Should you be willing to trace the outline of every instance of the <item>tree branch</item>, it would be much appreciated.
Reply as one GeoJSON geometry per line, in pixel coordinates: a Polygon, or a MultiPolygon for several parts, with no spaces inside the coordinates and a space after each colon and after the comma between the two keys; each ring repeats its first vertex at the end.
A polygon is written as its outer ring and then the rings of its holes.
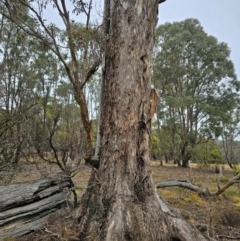
{"type": "Polygon", "coordinates": [[[201,195],[206,196],[210,196],[208,189],[204,188],[202,189],[194,185],[186,180],[180,179],[170,179],[170,180],[156,184],[156,188],[160,188],[171,187],[177,186],[186,188],[198,193],[201,195]]]}
{"type": "Polygon", "coordinates": [[[166,1],[167,0],[159,0],[158,4],[160,4],[166,1]]]}
{"type": "Polygon", "coordinates": [[[180,179],[171,179],[164,182],[158,183],[156,184],[156,188],[174,187],[175,186],[186,188],[195,192],[196,192],[201,195],[206,196],[214,196],[212,195],[218,196],[228,189],[231,186],[240,180],[240,172],[239,174],[235,176],[229,181],[221,188],[220,189],[219,183],[217,184],[218,188],[218,191],[215,193],[210,193],[207,188],[200,188],[194,185],[186,180],[180,179]]]}
{"type": "Polygon", "coordinates": [[[231,186],[235,183],[236,183],[236,181],[240,180],[240,172],[239,174],[235,176],[229,181],[221,188],[219,187],[217,192],[216,194],[217,196],[221,194],[222,193],[231,186]]]}
{"type": "Polygon", "coordinates": [[[99,67],[100,61],[98,58],[94,63],[90,69],[87,73],[85,77],[85,79],[84,77],[81,83],[81,87],[82,89],[85,85],[96,71],[97,71],[99,67]]]}

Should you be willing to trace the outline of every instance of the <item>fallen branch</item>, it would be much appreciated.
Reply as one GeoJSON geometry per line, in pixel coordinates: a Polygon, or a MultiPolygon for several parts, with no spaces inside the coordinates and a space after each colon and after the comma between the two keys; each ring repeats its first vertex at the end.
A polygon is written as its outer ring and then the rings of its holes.
{"type": "Polygon", "coordinates": [[[175,186],[186,188],[198,193],[201,195],[205,196],[209,196],[211,195],[208,190],[209,189],[204,188],[200,188],[194,185],[186,180],[180,179],[170,179],[170,180],[156,184],[156,188],[174,187],[175,186]]]}
{"type": "Polygon", "coordinates": [[[67,239],[64,239],[66,238],[60,237],[62,236],[58,234],[51,231],[46,228],[45,227],[45,232],[57,237],[59,241],[60,240],[67,241],[67,239]]]}
{"type": "Polygon", "coordinates": [[[207,188],[199,188],[199,187],[194,185],[186,180],[180,179],[171,179],[164,182],[158,183],[156,184],[156,188],[174,187],[175,186],[186,188],[198,193],[199,195],[206,196],[218,196],[228,189],[231,186],[240,180],[240,172],[239,174],[235,176],[229,181],[221,188],[220,188],[219,184],[219,180],[217,184],[218,190],[216,193],[210,193],[207,188]]]}
{"type": "Polygon", "coordinates": [[[236,181],[240,180],[240,172],[239,174],[235,176],[229,181],[221,188],[219,186],[217,193],[214,195],[218,195],[217,196],[221,194],[227,189],[231,186],[236,183],[236,181]]]}

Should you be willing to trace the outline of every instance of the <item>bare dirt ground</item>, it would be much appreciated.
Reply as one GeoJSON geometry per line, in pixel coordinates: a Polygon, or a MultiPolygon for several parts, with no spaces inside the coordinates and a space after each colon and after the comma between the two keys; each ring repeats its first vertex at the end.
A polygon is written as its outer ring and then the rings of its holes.
{"type": "MultiPolygon", "coordinates": [[[[205,197],[201,197],[196,193],[189,190],[177,187],[158,189],[159,194],[163,196],[170,205],[180,210],[184,219],[191,223],[203,232],[208,236],[215,237],[216,240],[226,241],[240,240],[240,184],[236,183],[219,196],[205,197]]],[[[77,209],[73,209],[69,207],[65,207],[60,210],[49,217],[45,225],[42,229],[17,239],[7,239],[7,241],[12,241],[16,240],[23,241],[48,241],[63,240],[72,241],[77,240],[77,226],[76,215],[77,209]]],[[[217,183],[219,175],[214,172],[213,168],[202,168],[192,164],[190,168],[183,168],[172,165],[159,166],[159,162],[152,162],[151,165],[153,179],[156,183],[175,178],[184,179],[200,187],[205,187],[212,193],[217,192],[217,183]]],[[[11,183],[21,182],[41,178],[41,173],[45,173],[57,171],[57,167],[40,165],[36,169],[36,165],[24,164],[18,174],[11,179],[11,183]]],[[[84,192],[90,173],[90,169],[84,166],[82,170],[74,177],[74,181],[79,200],[84,192]]],[[[233,177],[233,172],[225,166],[223,170],[223,174],[220,185],[224,185],[229,180],[233,177]]],[[[0,180],[3,184],[3,179],[0,180]]]]}

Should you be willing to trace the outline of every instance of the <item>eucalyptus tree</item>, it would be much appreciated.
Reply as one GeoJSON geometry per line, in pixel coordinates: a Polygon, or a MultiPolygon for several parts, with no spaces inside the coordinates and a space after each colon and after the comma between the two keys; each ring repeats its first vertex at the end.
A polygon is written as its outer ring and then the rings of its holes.
{"type": "Polygon", "coordinates": [[[100,133],[99,167],[92,171],[88,186],[84,195],[80,206],[79,227],[80,234],[79,239],[83,241],[97,240],[106,241],[118,240],[161,241],[180,240],[184,241],[196,240],[200,241],[208,240],[193,227],[180,218],[157,193],[153,183],[149,167],[149,138],[152,113],[150,105],[151,87],[151,71],[154,34],[157,18],[159,0],[137,1],[113,1],[105,0],[104,29],[107,39],[108,46],[105,50],[103,72],[100,133]]]}
{"type": "Polygon", "coordinates": [[[1,140],[0,156],[1,162],[10,169],[10,166],[17,163],[24,154],[26,150],[27,140],[27,132],[25,126],[26,120],[33,115],[32,108],[34,104],[34,97],[32,93],[32,85],[34,85],[32,78],[33,71],[30,66],[29,60],[32,56],[31,45],[31,39],[19,28],[5,17],[0,16],[1,24],[0,33],[1,31],[0,44],[0,84],[1,88],[0,97],[0,106],[1,110],[0,121],[0,142],[1,140]]]}
{"type": "MultiPolygon", "coordinates": [[[[6,17],[1,16],[1,35],[0,44],[1,50],[0,55],[1,79],[0,77],[1,91],[0,99],[1,103],[0,130],[0,137],[1,145],[0,154],[2,166],[9,167],[13,164],[17,164],[20,158],[30,159],[37,152],[42,157],[52,149],[49,142],[49,137],[52,131],[53,116],[58,112],[60,105],[69,112],[73,109],[63,107],[71,104],[61,101],[60,95],[56,97],[58,88],[62,87],[59,81],[66,78],[62,73],[58,60],[48,48],[32,36],[28,34],[6,17]],[[57,108],[51,108],[53,102],[57,108]]],[[[71,145],[71,147],[76,146],[80,139],[79,135],[73,135],[75,139],[76,143],[71,145]]],[[[65,146],[70,146],[69,142],[66,137],[62,149],[66,149],[65,146]]],[[[80,116],[79,107],[76,112],[74,108],[74,113],[80,116]]],[[[55,142],[50,143],[60,151],[55,142]]],[[[66,123],[68,119],[62,118],[62,123],[66,123]]],[[[66,94],[71,89],[68,84],[66,94]]],[[[62,34],[62,31],[58,30],[58,35],[62,34]]],[[[63,137],[60,144],[63,144],[63,137]]],[[[71,96],[73,96],[73,91],[71,91],[71,96]]],[[[32,22],[30,18],[29,24],[32,22]]],[[[81,128],[79,130],[76,134],[80,132],[81,128]]]]}
{"type": "Polygon", "coordinates": [[[161,103],[159,103],[162,115],[161,121],[163,126],[168,126],[172,133],[174,141],[176,136],[181,140],[178,155],[182,160],[182,167],[188,166],[188,162],[191,157],[194,147],[198,144],[214,137],[218,137],[222,131],[221,122],[228,114],[228,110],[235,108],[235,99],[238,99],[237,92],[239,87],[239,83],[236,79],[233,62],[229,59],[230,51],[226,43],[218,42],[216,38],[205,33],[198,20],[194,19],[187,19],[181,22],[167,23],[156,28],[156,40],[153,73],[154,83],[161,97],[161,103]]]}
{"type": "MultiPolygon", "coordinates": [[[[41,42],[37,42],[34,56],[31,60],[32,71],[33,71],[32,77],[35,81],[36,85],[33,91],[37,95],[36,99],[36,103],[34,107],[35,115],[28,123],[29,130],[31,130],[28,140],[30,146],[39,157],[44,160],[46,165],[49,163],[58,165],[59,169],[72,177],[79,171],[80,166],[80,162],[84,157],[84,145],[86,142],[85,136],[83,132],[82,122],[80,116],[80,109],[75,100],[73,87],[66,77],[65,71],[60,64],[57,57],[50,51],[45,49],[46,48],[41,49],[41,42]]],[[[59,30],[58,35],[66,35],[63,31],[59,30]]],[[[44,175],[45,169],[42,169],[43,173],[44,175]]]]}
{"type": "Polygon", "coordinates": [[[238,140],[240,133],[240,125],[239,127],[240,121],[240,114],[239,109],[235,109],[235,110],[230,112],[229,115],[229,119],[226,121],[222,121],[221,125],[223,129],[222,133],[221,134],[221,139],[220,144],[222,151],[224,159],[228,164],[230,168],[234,168],[234,165],[240,163],[239,154],[239,145],[238,140]]]}
{"type": "Polygon", "coordinates": [[[208,164],[215,164],[215,169],[218,173],[219,169],[219,164],[222,164],[223,162],[222,158],[222,154],[219,147],[215,141],[213,140],[208,140],[210,141],[203,142],[196,146],[193,151],[193,155],[191,159],[192,161],[196,163],[201,164],[207,167],[210,165],[208,164]]]}
{"type": "Polygon", "coordinates": [[[73,8],[73,14],[84,14],[86,20],[85,24],[78,24],[71,18],[70,13],[67,7],[67,1],[63,0],[60,1],[54,0],[27,1],[23,0],[16,1],[12,0],[0,0],[1,14],[15,23],[24,31],[34,37],[35,37],[36,41],[40,41],[46,49],[54,53],[64,68],[67,76],[73,86],[74,92],[74,96],[81,109],[81,118],[87,137],[85,161],[91,162],[92,152],[92,132],[86,98],[84,91],[86,84],[97,70],[99,66],[101,58],[100,45],[101,47],[104,38],[100,33],[98,28],[90,24],[90,20],[92,5],[92,0],[86,1],[71,1],[73,8]],[[53,22],[48,24],[44,16],[44,11],[46,7],[53,7],[52,11],[56,11],[59,15],[65,28],[65,32],[62,36],[57,34],[59,30],[53,22]],[[22,12],[21,8],[27,9],[27,12],[22,12]],[[29,24],[28,19],[34,20],[29,24]]]}

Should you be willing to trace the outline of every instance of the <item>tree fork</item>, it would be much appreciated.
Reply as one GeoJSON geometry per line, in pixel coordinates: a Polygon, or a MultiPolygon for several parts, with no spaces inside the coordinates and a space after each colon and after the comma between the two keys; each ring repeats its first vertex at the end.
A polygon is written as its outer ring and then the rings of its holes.
{"type": "Polygon", "coordinates": [[[189,224],[183,220],[178,212],[169,207],[167,203],[158,195],[152,179],[149,167],[149,136],[151,105],[150,101],[151,87],[151,71],[154,31],[156,24],[159,0],[150,0],[146,1],[120,0],[115,1],[105,0],[105,31],[107,35],[108,46],[105,51],[105,67],[103,79],[102,104],[100,130],[100,141],[99,166],[98,170],[93,170],[79,210],[79,239],[83,241],[131,241],[189,241],[196,240],[201,241],[210,240],[189,224]]]}

